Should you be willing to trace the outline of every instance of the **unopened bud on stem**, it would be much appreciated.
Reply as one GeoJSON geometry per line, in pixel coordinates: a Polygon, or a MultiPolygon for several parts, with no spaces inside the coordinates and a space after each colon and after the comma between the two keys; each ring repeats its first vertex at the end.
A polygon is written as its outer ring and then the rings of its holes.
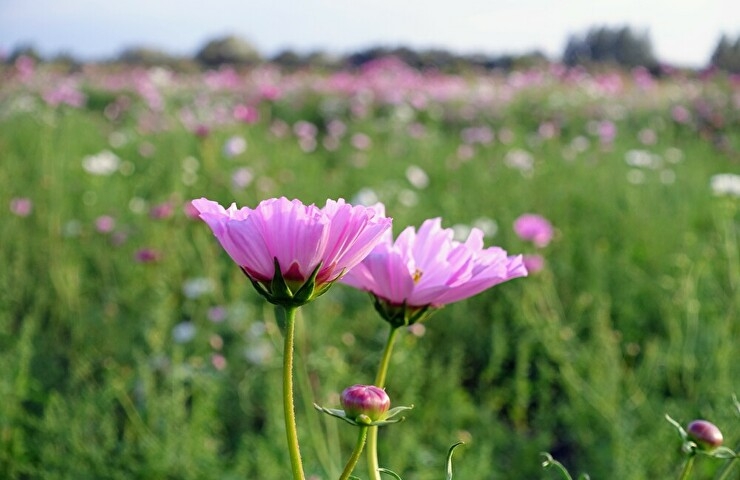
{"type": "Polygon", "coordinates": [[[723,440],[723,436],[719,428],[712,423],[705,420],[695,420],[688,424],[687,431],[688,437],[695,442],[700,448],[708,450],[721,446],[723,440]]]}
{"type": "Polygon", "coordinates": [[[380,420],[390,407],[390,400],[386,392],[382,389],[375,386],[355,385],[345,389],[341,395],[341,403],[347,417],[363,424],[373,422],[380,420]]]}

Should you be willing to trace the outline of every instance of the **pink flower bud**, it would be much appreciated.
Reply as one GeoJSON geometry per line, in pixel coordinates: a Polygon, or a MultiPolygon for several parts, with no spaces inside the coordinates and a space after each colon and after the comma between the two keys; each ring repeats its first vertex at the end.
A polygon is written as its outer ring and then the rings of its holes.
{"type": "Polygon", "coordinates": [[[720,446],[723,442],[723,436],[719,428],[712,423],[705,420],[694,420],[687,426],[687,433],[690,439],[696,442],[701,447],[705,449],[712,449],[720,446]]]}
{"type": "Polygon", "coordinates": [[[387,412],[390,406],[390,400],[386,392],[382,389],[375,386],[355,385],[345,389],[341,395],[341,403],[347,417],[354,420],[361,416],[366,416],[372,422],[380,420],[384,413],[387,412]]]}

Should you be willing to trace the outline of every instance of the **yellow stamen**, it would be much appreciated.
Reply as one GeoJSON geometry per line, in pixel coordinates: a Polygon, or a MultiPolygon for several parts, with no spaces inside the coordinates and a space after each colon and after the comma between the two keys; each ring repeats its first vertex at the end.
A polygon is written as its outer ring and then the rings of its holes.
{"type": "Polygon", "coordinates": [[[415,284],[418,284],[421,278],[423,273],[421,270],[417,269],[416,269],[413,275],[413,280],[415,284]]]}

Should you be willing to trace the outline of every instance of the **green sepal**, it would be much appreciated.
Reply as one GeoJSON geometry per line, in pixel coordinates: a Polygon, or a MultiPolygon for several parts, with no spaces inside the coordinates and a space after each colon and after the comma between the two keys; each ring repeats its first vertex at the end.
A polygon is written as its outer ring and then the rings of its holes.
{"type": "Polygon", "coordinates": [[[672,418],[667,414],[665,414],[665,419],[674,427],[681,438],[684,442],[688,441],[688,434],[684,428],[675,420],[672,418]]]}
{"type": "Polygon", "coordinates": [[[271,298],[271,293],[262,283],[258,282],[251,277],[245,268],[240,267],[242,271],[248,279],[258,293],[270,302],[272,303],[271,298]]]}
{"type": "Polygon", "coordinates": [[[725,446],[719,446],[710,450],[704,451],[699,451],[698,453],[708,456],[721,459],[735,459],[740,458],[740,454],[735,452],[731,449],[725,446]]]}
{"type": "Polygon", "coordinates": [[[340,419],[346,420],[346,416],[344,410],[340,409],[333,409],[322,407],[317,404],[313,403],[314,407],[318,410],[325,413],[340,419]]]}
{"type": "Polygon", "coordinates": [[[322,263],[320,262],[315,268],[308,279],[303,284],[297,291],[293,296],[293,300],[297,302],[301,302],[303,304],[309,301],[314,297],[316,278],[321,267],[322,263]]]}
{"type": "Polygon", "coordinates": [[[287,307],[299,307],[311,301],[324,293],[332,286],[333,282],[322,283],[317,289],[316,284],[316,279],[322,264],[321,262],[315,267],[310,276],[301,286],[295,285],[291,289],[291,284],[287,282],[282,274],[278,260],[275,256],[274,261],[274,272],[273,277],[269,284],[257,281],[251,277],[245,268],[241,268],[259,294],[272,304],[287,307]],[[297,290],[293,294],[293,289],[297,290]]]}
{"type": "Polygon", "coordinates": [[[413,324],[424,320],[437,310],[430,305],[426,305],[422,307],[409,307],[405,301],[400,305],[391,305],[386,301],[372,294],[373,304],[375,309],[383,319],[390,323],[393,327],[397,328],[403,326],[409,326],[413,324]]]}
{"type": "Polygon", "coordinates": [[[274,257],[274,273],[270,288],[271,294],[275,300],[279,301],[280,300],[289,301],[293,299],[293,293],[283,277],[277,257],[274,257]]]}

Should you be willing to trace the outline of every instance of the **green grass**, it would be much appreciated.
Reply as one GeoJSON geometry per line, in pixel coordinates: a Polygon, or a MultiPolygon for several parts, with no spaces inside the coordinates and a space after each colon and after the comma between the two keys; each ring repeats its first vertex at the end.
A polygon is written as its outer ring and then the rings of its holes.
{"type": "MultiPolygon", "coordinates": [[[[285,479],[289,470],[280,403],[281,338],[272,312],[218,245],[206,225],[181,213],[186,200],[200,197],[252,206],[262,199],[281,195],[321,204],[328,198],[353,198],[363,189],[373,189],[394,219],[394,232],[440,215],[446,228],[488,217],[498,224],[498,233],[486,241],[518,254],[535,252],[512,232],[513,219],[526,212],[542,213],[558,228],[554,242],[543,251],[547,269],[445,308],[428,319],[423,337],[403,332],[394,353],[386,387],[395,405],[415,404],[406,421],[380,431],[380,462],[407,480],[443,479],[445,456],[451,444],[465,442],[455,453],[455,479],[558,478],[542,468],[540,452],[550,452],[574,473],[588,472],[592,478],[636,479],[677,478],[681,467],[680,442],[664,414],[683,422],[704,417],[722,428],[728,446],[735,449],[740,437],[732,395],[740,393],[740,265],[738,258],[740,199],[714,197],[708,184],[715,173],[740,173],[738,110],[722,100],[739,93],[723,82],[700,83],[682,98],[681,80],[666,80],[654,91],[595,97],[573,85],[545,85],[519,91],[512,100],[483,109],[467,120],[455,102],[415,113],[427,132],[420,140],[406,135],[407,124],[391,105],[374,106],[366,118],[352,119],[344,96],[334,98],[349,131],[335,152],[321,146],[306,154],[291,134],[281,139],[270,132],[270,120],[327,122],[325,96],[303,92],[262,106],[262,120],[255,125],[225,124],[200,140],[178,122],[178,106],[194,103],[199,88],[162,88],[166,107],[157,120],[169,128],[148,132],[137,122],[149,112],[135,93],[104,91],[93,76],[86,84],[89,108],[49,107],[38,99],[43,86],[0,86],[0,219],[0,399],[0,477],[23,479],[285,479]],[[482,125],[513,132],[512,142],[476,146],[470,159],[458,158],[461,128],[482,125]],[[724,117],[721,128],[701,123],[673,124],[669,107],[703,101],[724,117]],[[106,149],[116,152],[125,166],[108,177],[84,172],[82,158],[106,149]],[[613,118],[619,132],[612,146],[603,149],[587,125],[603,118],[613,118]],[[660,155],[664,163],[657,169],[630,167],[623,158],[633,148],[660,155]],[[504,159],[514,147],[528,151],[535,161],[529,174],[507,166],[504,159]],[[104,107],[120,95],[128,95],[132,107],[114,122],[103,116],[104,107]],[[247,139],[247,151],[231,160],[222,154],[222,143],[233,134],[247,139]],[[184,294],[183,283],[195,278],[210,278],[213,289],[193,299],[184,294]],[[35,207],[28,218],[11,214],[6,207],[14,197],[30,197],[35,207]],[[409,165],[421,167],[429,177],[428,188],[414,188],[404,176],[409,165]],[[233,187],[230,176],[238,167],[250,167],[255,180],[244,189],[233,187]],[[113,215],[120,240],[94,230],[99,215],[113,215]],[[535,138],[538,124],[555,119],[561,135],[545,140],[535,138]],[[171,201],[175,213],[166,219],[151,219],[147,207],[171,201]],[[172,330],[185,321],[196,327],[193,339],[178,344],[172,330]],[[367,152],[354,149],[347,138],[361,131],[374,142],[367,152]],[[133,257],[143,247],[159,251],[159,261],[139,264],[133,257]],[[208,310],[220,305],[229,313],[221,324],[208,320],[208,310]],[[641,145],[637,134],[646,127],[655,130],[657,143],[641,145]],[[569,153],[576,136],[589,139],[584,151],[569,153]],[[211,363],[213,354],[224,355],[226,368],[219,370],[211,363]],[[109,144],[113,133],[125,135],[126,143],[109,144]],[[22,98],[31,99],[31,109],[17,107],[22,98]],[[680,162],[666,161],[680,151],[680,162]]],[[[335,409],[343,387],[372,381],[387,331],[366,295],[340,285],[299,312],[296,373],[298,425],[307,475],[336,479],[354,443],[355,431],[313,410],[313,402],[335,409]]],[[[701,458],[696,463],[697,478],[710,478],[722,463],[701,458]]],[[[208,105],[233,104],[238,94],[211,91],[208,105]]],[[[363,458],[354,474],[366,477],[363,458]]]]}

